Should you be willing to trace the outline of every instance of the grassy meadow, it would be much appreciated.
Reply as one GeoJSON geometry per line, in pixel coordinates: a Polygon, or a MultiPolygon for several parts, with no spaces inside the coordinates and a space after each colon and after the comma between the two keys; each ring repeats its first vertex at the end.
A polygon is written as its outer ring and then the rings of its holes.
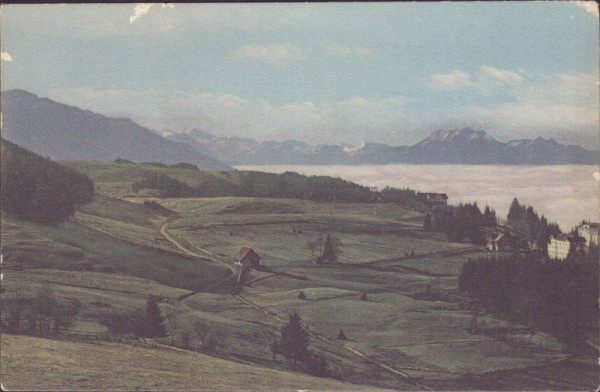
{"type": "MultiPolygon", "coordinates": [[[[518,342],[492,335],[469,333],[473,315],[458,292],[458,275],[465,260],[482,254],[482,249],[469,244],[448,243],[443,235],[422,230],[423,213],[395,204],[339,203],[284,199],[223,197],[209,198],[161,199],[149,192],[131,193],[131,183],[152,172],[162,172],[196,187],[214,173],[131,164],[68,162],[64,164],[91,176],[97,191],[94,201],[80,208],[70,221],[52,226],[23,222],[2,215],[2,299],[32,296],[42,287],[50,287],[59,299],[80,301],[81,307],[74,323],[60,340],[2,333],[2,382],[7,389],[65,389],[236,390],[373,390],[376,386],[396,390],[493,388],[493,381],[503,374],[506,389],[591,389],[596,369],[593,358],[573,358],[547,335],[536,332],[518,342]],[[178,309],[178,331],[186,330],[200,321],[221,334],[221,344],[211,356],[195,352],[200,338],[191,336],[191,350],[167,348],[169,337],[149,345],[133,340],[113,341],[101,321],[111,310],[143,310],[148,295],[159,295],[161,312],[178,309]],[[269,346],[278,336],[284,318],[295,309],[311,332],[311,349],[328,360],[334,378],[318,378],[305,375],[280,357],[272,358],[269,346]],[[252,246],[262,257],[265,268],[252,271],[238,298],[231,294],[232,272],[228,267],[241,246],[252,246]],[[318,239],[328,234],[340,240],[338,263],[318,265],[311,261],[319,251],[318,239]],[[543,377],[549,368],[556,372],[573,367],[577,360],[579,372],[564,371],[561,380],[543,377]],[[143,203],[146,199],[157,202],[166,209],[157,209],[143,203]],[[168,230],[176,244],[161,234],[161,228],[168,230]],[[344,330],[347,340],[336,339],[340,329],[344,330]],[[364,291],[368,300],[358,299],[364,291]],[[307,299],[297,299],[301,291],[307,299]]],[[[477,322],[489,329],[506,328],[507,322],[481,313],[477,322]]]]}

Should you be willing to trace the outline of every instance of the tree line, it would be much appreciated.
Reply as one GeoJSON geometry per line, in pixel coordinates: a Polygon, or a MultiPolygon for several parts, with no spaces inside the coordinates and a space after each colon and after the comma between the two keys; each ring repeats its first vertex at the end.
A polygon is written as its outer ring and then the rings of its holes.
{"type": "Polygon", "coordinates": [[[514,198],[510,206],[507,218],[508,225],[519,231],[522,235],[524,240],[535,241],[539,247],[545,251],[547,250],[547,245],[550,235],[558,235],[561,231],[557,223],[552,222],[548,222],[547,218],[543,215],[539,216],[532,206],[519,203],[518,199],[514,198]]]}
{"type": "Polygon", "coordinates": [[[391,202],[421,208],[421,204],[417,200],[417,193],[410,188],[400,189],[387,187],[380,191],[375,188],[362,186],[342,179],[324,176],[306,176],[291,172],[279,174],[255,172],[222,172],[217,175],[209,175],[198,187],[192,187],[185,183],[162,173],[152,173],[145,178],[134,182],[131,189],[136,192],[142,189],[159,189],[164,197],[221,197],[225,196],[291,198],[318,201],[341,202],[380,203],[391,202]]]}
{"type": "MultiPolygon", "coordinates": [[[[188,163],[182,162],[174,164],[169,165],[161,162],[141,162],[140,165],[147,165],[165,168],[179,168],[195,170],[199,170],[198,166],[188,163]]],[[[130,160],[124,159],[119,157],[113,161],[118,164],[139,164],[130,160]]]]}
{"type": "Polygon", "coordinates": [[[90,201],[94,194],[94,184],[88,177],[75,171],[50,160],[39,156],[6,140],[1,139],[1,160],[0,177],[1,182],[0,193],[0,204],[3,211],[10,215],[19,219],[43,223],[57,223],[65,220],[74,214],[76,206],[90,201]]]}
{"type": "Polygon", "coordinates": [[[423,228],[428,231],[431,230],[446,233],[448,241],[457,242],[462,242],[466,239],[475,244],[481,244],[485,242],[484,227],[495,228],[497,224],[496,211],[486,205],[483,214],[475,201],[475,203],[461,203],[456,206],[440,206],[432,208],[430,213],[428,213],[424,219],[423,228]]]}
{"type": "Polygon", "coordinates": [[[72,325],[74,318],[78,313],[80,308],[80,303],[76,300],[59,300],[48,286],[38,289],[34,297],[25,297],[3,298],[0,307],[2,326],[13,332],[18,332],[36,334],[41,336],[58,333],[72,325]]]}
{"type": "Polygon", "coordinates": [[[463,266],[459,276],[459,290],[475,300],[476,305],[496,315],[520,322],[530,327],[534,327],[564,335],[573,339],[578,339],[589,333],[595,333],[598,329],[598,277],[599,257],[597,251],[579,255],[575,262],[556,261],[546,262],[535,256],[535,251],[525,255],[514,255],[495,258],[480,258],[468,260],[463,266]]]}

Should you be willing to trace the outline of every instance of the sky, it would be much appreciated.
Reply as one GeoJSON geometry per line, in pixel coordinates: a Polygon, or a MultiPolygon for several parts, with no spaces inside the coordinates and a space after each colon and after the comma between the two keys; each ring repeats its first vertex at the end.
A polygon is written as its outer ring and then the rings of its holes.
{"type": "Polygon", "coordinates": [[[379,142],[395,145],[414,144],[435,130],[462,127],[481,128],[500,141],[520,138],[553,137],[562,142],[599,150],[599,51],[598,8],[594,2],[548,2],[368,3],[165,4],[14,4],[1,6],[1,90],[18,89],[110,116],[127,117],[154,130],[180,132],[196,127],[220,136],[241,136],[264,140],[298,139],[313,144],[379,142]]]}

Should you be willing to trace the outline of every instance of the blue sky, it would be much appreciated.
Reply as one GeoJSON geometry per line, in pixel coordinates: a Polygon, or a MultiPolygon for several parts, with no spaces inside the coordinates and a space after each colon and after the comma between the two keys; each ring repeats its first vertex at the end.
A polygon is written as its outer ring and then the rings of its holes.
{"type": "Polygon", "coordinates": [[[316,143],[358,143],[366,141],[400,144],[414,143],[436,129],[468,126],[485,130],[499,140],[542,136],[598,148],[599,117],[598,86],[599,73],[598,10],[594,2],[467,2],[449,3],[183,4],[39,5],[4,5],[1,13],[2,90],[17,88],[108,115],[129,117],[151,129],[180,132],[195,126],[216,134],[280,140],[290,138],[316,143]]]}

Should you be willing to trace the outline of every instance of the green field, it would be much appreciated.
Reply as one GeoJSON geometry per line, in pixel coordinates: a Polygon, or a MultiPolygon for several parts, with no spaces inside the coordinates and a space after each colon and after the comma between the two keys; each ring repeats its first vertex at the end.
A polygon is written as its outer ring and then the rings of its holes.
{"type": "MultiPolygon", "coordinates": [[[[200,184],[208,174],[192,170],[123,164],[68,162],[69,166],[90,175],[98,192],[93,202],[80,208],[73,219],[54,227],[24,222],[2,215],[3,299],[32,296],[42,287],[50,287],[59,299],[76,299],[82,304],[77,319],[68,332],[69,342],[2,333],[2,382],[8,389],[122,389],[283,390],[372,390],[375,385],[397,390],[444,389],[534,389],[587,390],[595,386],[597,370],[593,357],[571,357],[554,338],[540,332],[511,339],[469,333],[472,312],[468,311],[457,289],[457,276],[465,259],[479,255],[483,250],[468,244],[448,243],[443,235],[422,230],[423,213],[394,204],[331,203],[286,199],[250,198],[210,198],[158,199],[150,192],[131,195],[131,182],[150,172],[159,171],[189,183],[200,184]],[[178,306],[180,331],[200,320],[223,336],[215,357],[191,351],[142,346],[134,340],[112,342],[100,320],[110,311],[143,309],[147,295],[162,297],[160,308],[164,313],[178,306]],[[304,376],[280,357],[273,360],[269,348],[289,312],[297,311],[312,334],[310,347],[328,360],[335,379],[304,376]],[[232,296],[232,260],[241,246],[251,246],[262,256],[265,269],[252,272],[239,297],[232,296]],[[308,244],[328,234],[340,240],[339,262],[322,265],[311,262],[319,248],[311,249],[308,244]],[[142,204],[144,199],[157,201],[171,213],[142,204]],[[349,340],[335,339],[342,328],[349,340]],[[47,368],[50,355],[56,359],[49,373],[47,368]],[[549,371],[562,375],[559,380],[548,376],[549,371]],[[368,301],[358,300],[362,292],[367,292],[368,301]],[[305,293],[306,300],[297,299],[299,292],[305,293]]],[[[478,322],[490,328],[507,326],[507,322],[482,313],[478,322]]],[[[199,345],[198,337],[192,337],[192,347],[199,345]]],[[[171,344],[168,337],[158,343],[171,344]]]]}

